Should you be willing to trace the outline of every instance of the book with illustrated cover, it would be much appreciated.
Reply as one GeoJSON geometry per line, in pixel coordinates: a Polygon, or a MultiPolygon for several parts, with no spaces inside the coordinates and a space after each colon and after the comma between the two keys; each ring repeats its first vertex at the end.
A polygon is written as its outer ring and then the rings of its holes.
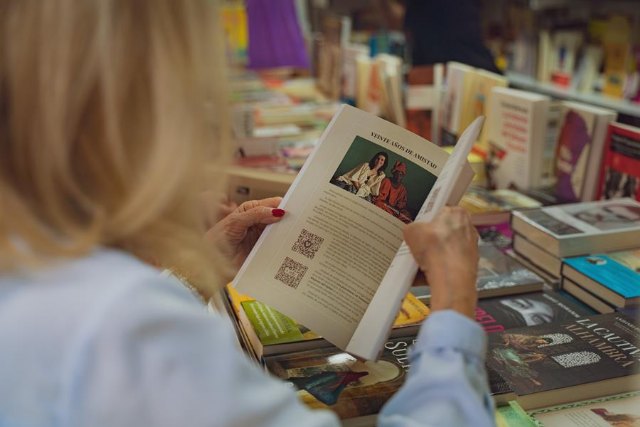
{"type": "Polygon", "coordinates": [[[472,180],[473,172],[466,159],[484,121],[480,117],[465,131],[450,156],[441,148],[398,126],[353,107],[343,105],[326,130],[282,201],[281,207],[288,212],[283,220],[265,229],[233,282],[239,292],[250,296],[304,325],[341,349],[365,359],[375,359],[386,340],[418,268],[407,246],[402,241],[403,225],[413,221],[429,221],[447,204],[457,204],[472,180]]]}
{"type": "Polygon", "coordinates": [[[352,420],[362,417],[375,416],[404,382],[409,368],[409,349],[415,341],[415,337],[395,338],[385,342],[382,354],[377,361],[364,361],[334,348],[324,348],[303,352],[264,357],[265,366],[272,374],[292,384],[298,391],[299,398],[307,405],[315,409],[331,409],[342,419],[352,420]]]}
{"type": "Polygon", "coordinates": [[[640,237],[640,202],[627,198],[586,202],[513,211],[511,226],[514,232],[521,235],[533,244],[557,258],[586,255],[593,253],[618,251],[637,247],[640,237]]]}
{"type": "MultiPolygon", "coordinates": [[[[479,298],[487,298],[496,296],[518,294],[542,290],[545,283],[543,279],[525,267],[513,258],[507,255],[491,244],[480,244],[479,249],[479,255],[478,274],[476,284],[479,298]]],[[[415,281],[411,291],[424,302],[430,301],[430,289],[427,284],[415,281]]]]}
{"type": "MultiPolygon", "coordinates": [[[[258,359],[270,355],[301,351],[323,347],[332,347],[331,343],[299,323],[270,307],[245,295],[241,295],[229,284],[226,289],[228,298],[232,306],[242,332],[245,336],[251,348],[251,352],[256,355],[258,359]]],[[[403,301],[390,333],[390,337],[408,336],[417,334],[420,326],[430,312],[429,308],[412,294],[408,293],[403,301]]]]}
{"type": "Polygon", "coordinates": [[[615,307],[624,307],[640,304],[640,248],[606,254],[600,254],[578,257],[567,258],[563,260],[562,275],[615,307]]]}
{"type": "Polygon", "coordinates": [[[620,427],[632,427],[640,425],[640,391],[600,397],[595,399],[587,400],[530,411],[531,416],[545,427],[582,427],[586,426],[603,427],[615,426],[620,427]]]}
{"type": "Polygon", "coordinates": [[[556,192],[558,197],[565,202],[589,201],[595,199],[602,155],[608,124],[617,118],[616,112],[579,103],[564,101],[556,149],[556,192]]]}
{"type": "Polygon", "coordinates": [[[520,405],[527,410],[575,401],[595,398],[605,395],[634,391],[640,379],[640,331],[634,320],[622,314],[614,313],[583,317],[578,319],[513,329],[503,332],[489,335],[489,347],[487,361],[489,368],[496,370],[515,392],[520,405]]]}
{"type": "Polygon", "coordinates": [[[582,317],[595,314],[594,311],[558,292],[545,290],[545,291],[483,299],[479,300],[475,313],[476,320],[483,328],[488,333],[500,332],[510,329],[576,319],[582,317]]]}
{"type": "Polygon", "coordinates": [[[609,126],[603,155],[603,159],[596,198],[601,199],[608,199],[626,197],[630,197],[640,201],[640,128],[619,123],[611,123],[609,126]]]}

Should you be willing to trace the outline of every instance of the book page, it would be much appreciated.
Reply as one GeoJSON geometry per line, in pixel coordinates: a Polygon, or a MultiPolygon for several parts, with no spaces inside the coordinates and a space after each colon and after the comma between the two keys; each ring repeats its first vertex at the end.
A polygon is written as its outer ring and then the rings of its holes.
{"type": "MultiPolygon", "coordinates": [[[[367,359],[375,359],[391,327],[394,315],[389,313],[396,313],[404,296],[417,272],[418,267],[407,245],[403,242],[395,256],[351,341],[347,347],[347,351],[367,359]]],[[[451,196],[455,191],[459,194],[459,183],[461,175],[467,170],[468,164],[466,160],[469,153],[480,132],[484,121],[484,117],[479,117],[469,126],[461,136],[445,166],[442,170],[436,184],[426,199],[415,220],[419,221],[430,222],[446,203],[451,201],[451,196]]],[[[471,182],[471,178],[467,178],[466,185],[471,182]]]]}
{"type": "Polygon", "coordinates": [[[316,149],[303,167],[283,201],[282,206],[288,213],[280,223],[267,227],[234,281],[237,290],[255,298],[296,320],[338,346],[345,349],[402,242],[402,226],[415,219],[439,176],[448,156],[444,150],[400,127],[352,107],[342,106],[323,135],[316,149]],[[381,156],[386,160],[383,174],[370,173],[369,164],[381,156]],[[358,188],[350,184],[363,176],[367,177],[358,188]]]}

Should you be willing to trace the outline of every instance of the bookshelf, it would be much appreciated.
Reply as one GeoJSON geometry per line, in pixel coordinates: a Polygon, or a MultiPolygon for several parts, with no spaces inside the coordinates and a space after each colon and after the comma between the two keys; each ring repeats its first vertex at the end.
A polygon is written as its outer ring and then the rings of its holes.
{"type": "Polygon", "coordinates": [[[622,99],[617,99],[591,93],[581,93],[573,89],[563,88],[553,84],[540,82],[535,78],[525,75],[513,72],[507,72],[506,76],[511,86],[517,88],[548,95],[553,97],[575,101],[611,109],[619,113],[631,116],[636,118],[640,118],[640,104],[622,99]]]}

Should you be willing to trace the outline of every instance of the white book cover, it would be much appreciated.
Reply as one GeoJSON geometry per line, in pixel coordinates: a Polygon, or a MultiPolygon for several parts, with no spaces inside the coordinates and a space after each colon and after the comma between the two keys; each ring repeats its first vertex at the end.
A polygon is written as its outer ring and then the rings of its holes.
{"type": "Polygon", "coordinates": [[[541,186],[544,176],[545,143],[547,124],[547,117],[550,100],[547,96],[519,90],[501,87],[493,87],[487,121],[486,138],[489,146],[488,167],[489,178],[491,186],[499,189],[510,188],[525,190],[541,186]]]}
{"type": "Polygon", "coordinates": [[[483,123],[479,118],[462,138],[451,156],[439,147],[400,127],[363,111],[344,105],[335,116],[284,198],[281,207],[288,212],[282,221],[266,228],[234,280],[238,291],[255,298],[294,319],[348,352],[367,359],[375,359],[390,330],[401,301],[408,290],[417,267],[402,242],[403,224],[422,218],[428,220],[447,202],[458,202],[474,175],[466,157],[483,123]]]}

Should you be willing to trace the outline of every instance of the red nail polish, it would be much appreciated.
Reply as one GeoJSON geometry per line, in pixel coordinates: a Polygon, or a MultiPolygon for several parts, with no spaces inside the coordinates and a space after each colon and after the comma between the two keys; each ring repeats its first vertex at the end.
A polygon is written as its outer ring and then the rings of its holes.
{"type": "Polygon", "coordinates": [[[275,217],[280,217],[284,216],[285,212],[283,209],[275,208],[276,209],[272,209],[272,215],[275,217]]]}

